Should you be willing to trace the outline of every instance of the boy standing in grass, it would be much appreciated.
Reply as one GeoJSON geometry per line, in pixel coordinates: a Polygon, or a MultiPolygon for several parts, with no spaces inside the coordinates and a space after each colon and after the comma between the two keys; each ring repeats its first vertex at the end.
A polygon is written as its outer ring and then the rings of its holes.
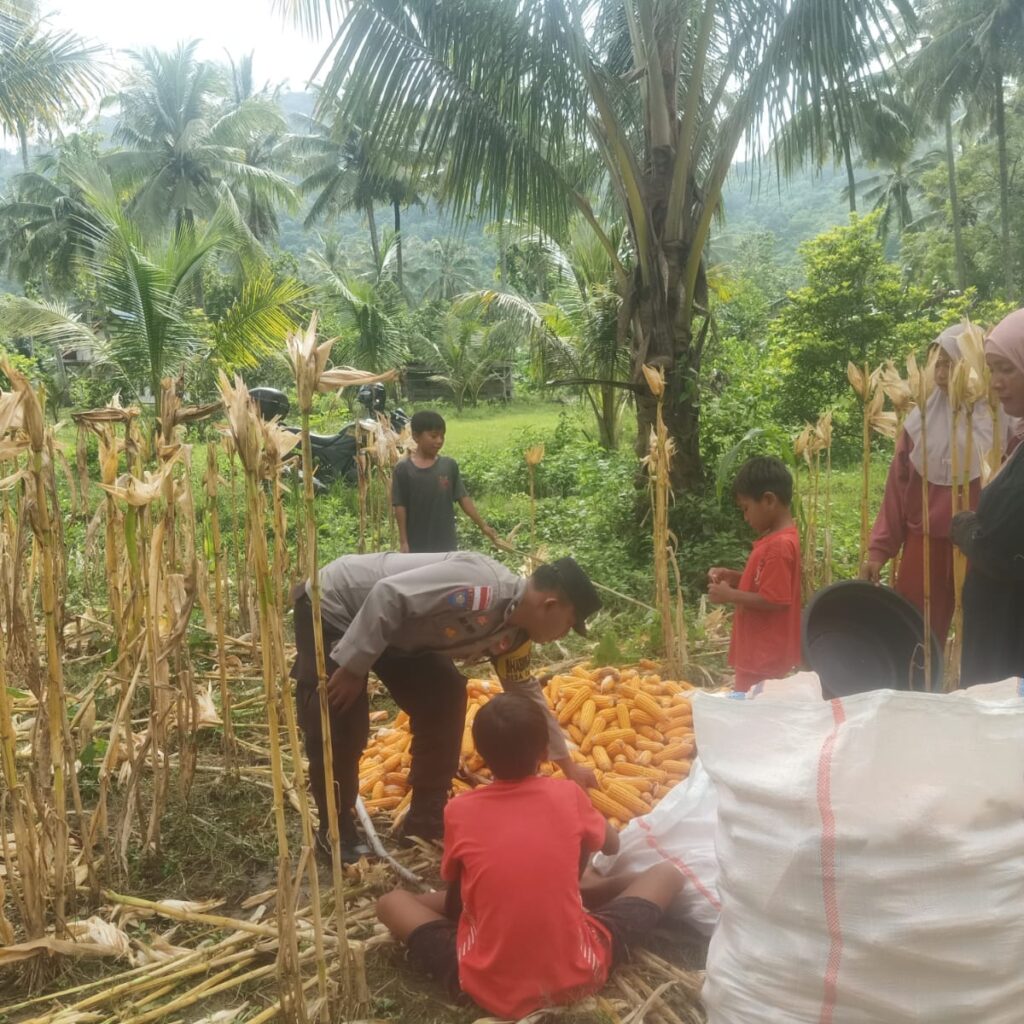
{"type": "Polygon", "coordinates": [[[439,455],[445,441],[446,425],[442,416],[435,411],[425,410],[414,414],[411,420],[411,430],[415,446],[409,457],[395,465],[392,486],[392,500],[399,531],[400,551],[406,553],[428,553],[454,551],[457,547],[454,503],[458,503],[469,517],[492,542],[497,540],[497,533],[479,514],[462,481],[458,465],[454,459],[439,455]]]}
{"type": "Polygon", "coordinates": [[[464,992],[488,1012],[515,1020],[541,1008],[568,1004],[602,989],[612,967],[624,957],[628,945],[647,936],[684,882],[681,873],[667,861],[638,874],[617,898],[590,914],[583,909],[579,880],[581,870],[593,852],[615,853],[619,836],[594,809],[580,787],[567,780],[537,776],[538,765],[547,758],[548,727],[541,707],[517,695],[501,694],[481,707],[472,729],[476,748],[493,772],[496,781],[450,801],[445,812],[445,845],[440,874],[449,884],[448,891],[418,895],[397,889],[378,900],[377,916],[408,948],[410,961],[446,985],[452,997],[464,992]]]}
{"type": "Polygon", "coordinates": [[[735,669],[735,690],[746,691],[762,680],[784,677],[801,662],[801,572],[799,535],[791,514],[793,480],[783,461],[773,457],[754,457],[741,467],[734,482],[734,494],[745,519],[758,536],[743,572],[719,567],[710,568],[708,598],[714,604],[732,604],[735,609],[728,663],[735,669]]]}

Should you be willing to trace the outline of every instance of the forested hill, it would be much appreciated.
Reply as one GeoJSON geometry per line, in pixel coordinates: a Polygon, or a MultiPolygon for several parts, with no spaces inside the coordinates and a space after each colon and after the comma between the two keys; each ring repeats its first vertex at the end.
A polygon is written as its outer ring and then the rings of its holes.
{"type": "Polygon", "coordinates": [[[724,219],[714,232],[712,243],[712,260],[728,259],[736,240],[756,232],[767,231],[776,237],[775,251],[781,263],[793,263],[799,244],[834,226],[848,223],[848,205],[841,194],[847,182],[843,170],[826,167],[820,171],[803,170],[780,182],[773,169],[766,164],[759,169],[746,163],[736,163],[723,192],[724,219]]]}
{"type": "MultiPolygon", "coordinates": [[[[840,196],[846,180],[842,171],[827,167],[820,172],[805,170],[780,184],[773,167],[766,163],[759,169],[746,163],[736,163],[723,193],[724,219],[715,227],[712,242],[712,261],[728,260],[738,239],[763,230],[775,235],[775,253],[781,264],[793,264],[799,243],[848,220],[847,205],[840,196]]],[[[480,263],[493,265],[494,247],[483,223],[472,223],[456,229],[433,202],[402,210],[402,225],[405,238],[425,241],[458,234],[480,263]]],[[[279,246],[299,256],[318,243],[316,232],[303,228],[304,211],[293,217],[281,212],[279,246]]],[[[302,91],[283,91],[278,99],[297,133],[309,131],[308,119],[314,110],[315,94],[302,91]]],[[[366,239],[365,218],[354,210],[331,225],[315,229],[346,244],[350,239],[361,245],[366,239]]],[[[10,177],[22,171],[20,157],[14,152],[0,149],[0,191],[10,177]]],[[[92,127],[103,137],[110,138],[115,118],[108,114],[98,118],[92,127]]],[[[384,207],[377,214],[380,229],[392,226],[392,212],[384,207]]]]}

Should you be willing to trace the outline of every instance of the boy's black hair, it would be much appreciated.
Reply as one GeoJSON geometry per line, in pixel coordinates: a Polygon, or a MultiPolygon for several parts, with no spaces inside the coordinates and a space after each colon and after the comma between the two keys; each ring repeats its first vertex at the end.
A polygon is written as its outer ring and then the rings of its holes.
{"type": "Polygon", "coordinates": [[[499,694],[482,706],[473,721],[472,733],[476,749],[490,768],[496,779],[513,781],[534,775],[540,762],[546,755],[548,742],[548,725],[547,716],[542,708],[529,698],[512,694],[499,694]]]}
{"type": "Polygon", "coordinates": [[[733,492],[736,497],[746,497],[758,501],[768,492],[774,494],[781,504],[788,507],[791,503],[793,491],[793,479],[786,465],[778,458],[771,456],[756,456],[744,463],[738,471],[733,484],[733,492]]]}
{"type": "Polygon", "coordinates": [[[410,429],[414,437],[421,433],[433,431],[446,432],[446,426],[444,418],[437,412],[432,410],[422,410],[414,413],[410,422],[410,429]]]}

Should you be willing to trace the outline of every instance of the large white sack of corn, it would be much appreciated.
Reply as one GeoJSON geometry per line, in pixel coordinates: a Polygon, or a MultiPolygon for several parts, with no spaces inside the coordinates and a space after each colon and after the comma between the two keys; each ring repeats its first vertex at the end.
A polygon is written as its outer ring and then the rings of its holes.
{"type": "Polygon", "coordinates": [[[1020,1024],[1024,1017],[1024,701],[1019,683],[956,696],[878,691],[829,702],[731,700],[700,694],[693,701],[696,736],[703,763],[717,790],[720,921],[710,943],[704,997],[711,1024],[974,1024],[1020,1024]]]}
{"type": "Polygon", "coordinates": [[[666,860],[674,864],[686,879],[686,884],[669,909],[670,915],[689,924],[704,934],[710,935],[718,921],[719,903],[717,888],[718,866],[715,850],[715,836],[717,816],[717,795],[713,784],[697,758],[693,762],[689,776],[678,784],[646,815],[633,819],[620,834],[620,851],[614,856],[597,855],[593,862],[595,869],[603,874],[621,871],[640,871],[666,860]]]}

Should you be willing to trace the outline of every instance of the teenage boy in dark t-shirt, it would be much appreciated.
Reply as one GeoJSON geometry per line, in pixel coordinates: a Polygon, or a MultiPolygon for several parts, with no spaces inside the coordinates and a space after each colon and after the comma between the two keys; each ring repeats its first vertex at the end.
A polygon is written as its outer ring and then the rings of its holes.
{"type": "Polygon", "coordinates": [[[458,465],[454,459],[439,454],[445,440],[446,425],[442,416],[436,412],[425,410],[414,414],[411,421],[411,429],[416,448],[395,467],[392,485],[392,501],[398,526],[401,553],[431,553],[457,550],[454,504],[458,503],[469,517],[492,542],[496,542],[498,534],[479,514],[462,481],[458,465]]]}

